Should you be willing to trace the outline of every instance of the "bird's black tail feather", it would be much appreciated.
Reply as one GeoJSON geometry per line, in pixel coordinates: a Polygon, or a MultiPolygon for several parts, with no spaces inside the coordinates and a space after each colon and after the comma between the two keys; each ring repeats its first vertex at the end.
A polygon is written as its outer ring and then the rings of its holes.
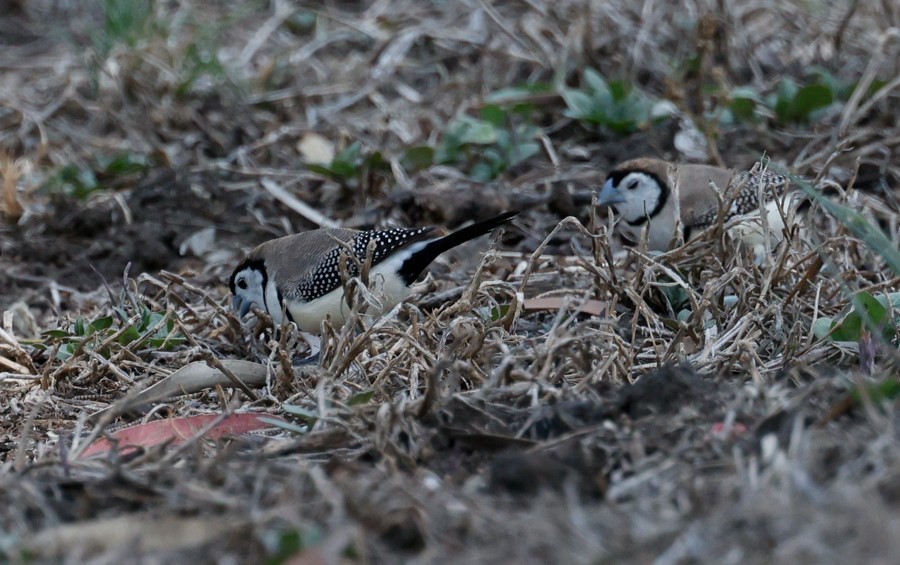
{"type": "Polygon", "coordinates": [[[495,228],[509,221],[518,214],[518,211],[509,211],[480,222],[475,223],[428,243],[421,249],[412,254],[404,263],[398,272],[407,284],[411,284],[436,257],[452,248],[489,232],[495,228]]]}

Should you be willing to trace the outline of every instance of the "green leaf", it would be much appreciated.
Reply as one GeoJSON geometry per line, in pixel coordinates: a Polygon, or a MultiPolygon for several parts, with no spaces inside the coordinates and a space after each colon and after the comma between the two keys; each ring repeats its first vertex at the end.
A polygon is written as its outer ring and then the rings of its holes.
{"type": "Polygon", "coordinates": [[[367,166],[373,169],[384,168],[387,164],[380,152],[371,153],[364,160],[361,156],[362,144],[358,141],[353,143],[339,154],[327,165],[309,163],[305,164],[309,171],[332,179],[339,182],[345,182],[360,174],[362,166],[367,166]]]}
{"type": "Polygon", "coordinates": [[[831,90],[828,86],[821,84],[813,84],[804,87],[799,90],[794,98],[793,104],[797,114],[807,117],[814,111],[830,105],[833,101],[833,95],[831,90]]]}
{"type": "MultiPolygon", "coordinates": [[[[878,403],[889,401],[894,402],[900,395],[900,382],[895,378],[889,378],[879,383],[865,383],[867,395],[873,402],[878,403]]],[[[851,396],[855,402],[860,403],[863,399],[863,394],[859,386],[855,386],[851,392],[851,396]]]]}
{"type": "Polygon", "coordinates": [[[566,116],[574,119],[586,121],[594,121],[593,101],[589,95],[581,91],[572,89],[563,89],[561,94],[568,107],[564,114],[566,116]]]}
{"type": "Polygon", "coordinates": [[[817,339],[823,339],[830,334],[830,332],[835,323],[832,317],[824,317],[816,319],[813,329],[814,334],[817,339]]]}
{"type": "Polygon", "coordinates": [[[152,338],[147,340],[147,345],[153,349],[166,351],[170,350],[176,346],[185,343],[186,340],[182,337],[174,336],[167,336],[163,338],[152,338]]]}
{"type": "Polygon", "coordinates": [[[285,26],[294,34],[303,34],[313,31],[316,25],[318,16],[313,10],[298,10],[289,17],[285,22],[285,26]]]}
{"type": "Polygon", "coordinates": [[[82,336],[86,335],[84,320],[81,316],[77,316],[75,322],[73,331],[74,335],[78,336],[82,336]]]}
{"type": "Polygon", "coordinates": [[[776,93],[776,97],[773,110],[774,109],[776,116],[781,123],[785,123],[793,121],[792,110],[792,103],[796,93],[799,88],[793,80],[786,78],[780,82],[776,93]]]}
{"type": "Polygon", "coordinates": [[[731,94],[730,95],[732,99],[745,99],[760,103],[764,100],[758,91],[751,87],[743,86],[745,87],[737,87],[731,90],[731,94]]]}
{"type": "Polygon", "coordinates": [[[490,313],[490,320],[495,322],[505,317],[509,311],[511,305],[507,304],[504,304],[497,307],[491,308],[490,313]]]}
{"type": "Polygon", "coordinates": [[[348,401],[348,406],[355,406],[365,404],[369,402],[373,398],[375,391],[373,390],[357,393],[351,396],[348,401]]]}
{"type": "MultiPolygon", "coordinates": [[[[492,172],[499,173],[506,169],[507,161],[507,155],[503,148],[494,146],[483,149],[481,153],[482,162],[483,162],[490,166],[492,172]]],[[[506,147],[509,147],[508,142],[506,147]]]]}
{"type": "Polygon", "coordinates": [[[389,162],[380,151],[373,151],[365,160],[365,166],[371,171],[390,171],[390,164],[389,162]]]}
{"type": "Polygon", "coordinates": [[[748,121],[753,119],[755,110],[758,104],[762,103],[762,98],[757,91],[748,87],[740,87],[732,90],[731,95],[731,101],[729,108],[736,119],[741,120],[748,121]]]}
{"type": "Polygon", "coordinates": [[[309,546],[315,546],[317,542],[316,540],[309,541],[305,539],[306,533],[298,529],[293,529],[286,531],[278,532],[269,530],[265,535],[270,539],[275,535],[274,541],[267,543],[268,554],[265,561],[265,565],[282,565],[289,563],[298,561],[298,559],[291,559],[309,546]]]}
{"type": "MultiPolygon", "coordinates": [[[[482,108],[479,118],[463,115],[452,121],[444,132],[442,143],[432,151],[417,148],[409,150],[403,159],[410,161],[420,159],[425,163],[434,163],[455,165],[466,172],[470,179],[482,182],[492,181],[512,166],[539,152],[542,148],[533,141],[542,131],[539,127],[529,123],[514,124],[520,117],[511,115],[508,110],[491,103],[482,108]]],[[[521,112],[528,113],[531,109],[530,105],[522,105],[521,112]]]]}
{"type": "Polygon", "coordinates": [[[153,337],[148,340],[148,344],[152,347],[157,349],[170,350],[176,346],[186,342],[186,338],[174,331],[175,325],[172,320],[168,320],[167,323],[156,332],[153,337]]]}
{"type": "Polygon", "coordinates": [[[893,293],[878,295],[876,298],[879,302],[887,308],[896,309],[900,309],[900,292],[893,292],[893,293]]]}
{"type": "Polygon", "coordinates": [[[108,329],[113,325],[114,320],[111,316],[107,316],[96,319],[89,324],[87,328],[87,333],[91,334],[102,331],[108,329]]]}
{"type": "Polygon", "coordinates": [[[353,178],[356,175],[359,169],[356,163],[339,159],[335,159],[331,164],[329,168],[330,170],[331,176],[336,177],[337,180],[353,178]]]}
{"type": "Polygon", "coordinates": [[[614,101],[623,101],[627,99],[629,94],[631,90],[628,85],[621,81],[613,81],[609,83],[609,91],[614,101]]]}
{"type": "Polygon", "coordinates": [[[361,142],[355,141],[349,146],[335,157],[334,161],[337,162],[356,163],[360,155],[362,148],[361,142]]]}
{"type": "Polygon", "coordinates": [[[513,114],[525,120],[530,120],[532,115],[535,113],[536,107],[533,103],[518,103],[513,105],[510,111],[513,114]]]}
{"type": "Polygon", "coordinates": [[[435,161],[435,148],[428,146],[419,146],[417,147],[412,147],[406,150],[401,160],[402,165],[407,169],[413,171],[417,171],[425,169],[431,166],[435,161]]]}
{"type": "Polygon", "coordinates": [[[122,333],[120,335],[118,339],[118,343],[122,345],[127,345],[135,341],[141,337],[141,333],[135,326],[130,326],[122,333]]]}
{"type": "Polygon", "coordinates": [[[57,360],[64,361],[72,357],[77,346],[77,344],[68,343],[60,346],[57,352],[57,360]]]}
{"type": "Polygon", "coordinates": [[[66,338],[70,337],[72,334],[64,330],[60,329],[54,329],[52,330],[47,330],[42,332],[41,336],[45,338],[55,339],[66,338]]]}
{"type": "Polygon", "coordinates": [[[444,136],[444,142],[435,150],[434,161],[435,164],[453,164],[460,160],[462,155],[461,146],[458,142],[458,139],[453,138],[449,134],[444,136]]]}
{"type": "Polygon", "coordinates": [[[515,165],[540,152],[543,146],[533,140],[540,134],[540,129],[530,126],[524,126],[517,129],[514,135],[506,129],[499,132],[497,145],[499,146],[501,160],[505,162],[504,169],[515,165]]]}
{"type": "MultiPolygon", "coordinates": [[[[584,74],[585,89],[560,88],[560,93],[567,105],[564,115],[568,117],[603,127],[619,135],[629,134],[640,129],[649,123],[654,105],[648,97],[628,83],[621,81],[606,82],[595,70],[587,69],[584,74]]],[[[658,119],[667,119],[662,114],[658,119]]]]}
{"type": "Polygon", "coordinates": [[[690,303],[690,293],[681,286],[672,284],[659,287],[662,293],[668,302],[670,307],[673,312],[677,312],[690,303]]]}
{"type": "Polygon", "coordinates": [[[100,168],[104,173],[114,175],[124,175],[141,172],[145,171],[150,165],[149,159],[143,155],[131,153],[121,153],[111,158],[99,158],[98,161],[100,168]]]}
{"type": "Polygon", "coordinates": [[[855,311],[850,313],[839,322],[832,322],[831,331],[831,338],[835,341],[859,341],[863,324],[861,315],[855,311]]]}
{"type": "Polygon", "coordinates": [[[481,116],[483,120],[496,128],[500,128],[506,125],[508,121],[508,113],[496,105],[487,105],[481,109],[481,116]]]}
{"type": "Polygon", "coordinates": [[[872,334],[880,336],[885,340],[891,340],[896,332],[896,326],[890,323],[890,309],[885,305],[886,300],[880,300],[867,292],[861,291],[853,297],[853,310],[840,321],[832,321],[829,328],[831,338],[836,341],[859,341],[862,336],[862,331],[864,327],[872,334]]]}
{"type": "Polygon", "coordinates": [[[863,323],[870,333],[877,336],[881,336],[883,340],[888,341],[892,340],[896,332],[896,326],[892,324],[891,311],[884,301],[878,299],[871,294],[865,291],[860,291],[854,298],[854,307],[861,316],[863,323]]]}
{"type": "Polygon", "coordinates": [[[816,83],[823,85],[828,88],[832,95],[836,99],[847,99],[855,86],[849,83],[842,82],[840,78],[832,73],[824,67],[818,65],[811,68],[811,73],[816,79],[816,83]]]}
{"type": "Polygon", "coordinates": [[[884,304],[867,291],[862,291],[856,294],[856,305],[857,309],[861,307],[865,310],[869,317],[871,322],[878,326],[885,322],[888,314],[888,310],[884,304]]]}
{"type": "Polygon", "coordinates": [[[619,135],[625,135],[636,131],[636,123],[630,120],[610,120],[605,125],[613,132],[619,135]]]}
{"type": "Polygon", "coordinates": [[[89,168],[81,168],[73,164],[64,167],[42,187],[51,191],[58,191],[75,197],[81,199],[86,197],[92,192],[100,188],[94,171],[89,168]]]}
{"type": "Polygon", "coordinates": [[[151,3],[135,2],[128,0],[104,0],[105,22],[105,40],[113,43],[120,42],[133,46],[138,38],[144,33],[152,16],[151,3]]]}
{"type": "Polygon", "coordinates": [[[488,161],[482,160],[473,165],[469,173],[469,177],[475,181],[484,182],[488,182],[494,180],[497,176],[495,169],[488,161]]]}
{"type": "Polygon", "coordinates": [[[338,176],[337,174],[330,166],[310,163],[306,163],[306,167],[309,171],[319,175],[331,178],[338,176]]]}
{"type": "Polygon", "coordinates": [[[496,128],[491,124],[482,120],[478,120],[465,116],[460,119],[460,129],[458,139],[461,144],[471,144],[488,145],[496,142],[497,138],[496,128]]]}
{"type": "Polygon", "coordinates": [[[833,102],[834,96],[831,89],[825,84],[812,84],[801,87],[793,80],[786,78],[779,85],[774,106],[775,115],[781,123],[801,123],[809,121],[811,114],[816,111],[829,105],[833,102]]]}
{"type": "Polygon", "coordinates": [[[865,324],[866,315],[871,319],[869,330],[877,335],[881,335],[884,340],[889,341],[896,335],[898,320],[894,319],[891,310],[900,308],[900,293],[874,296],[866,292],[861,292],[855,297],[853,309],[842,319],[838,321],[828,317],[824,317],[817,319],[813,327],[814,335],[819,339],[823,339],[829,336],[836,341],[858,341],[862,334],[861,330],[865,324]],[[836,333],[831,333],[834,328],[836,333]]]}
{"type": "Polygon", "coordinates": [[[283,404],[282,409],[287,413],[297,417],[303,420],[311,427],[314,425],[318,418],[316,413],[308,410],[296,405],[287,404],[283,404]]]}
{"type": "Polygon", "coordinates": [[[510,158],[510,166],[514,166],[541,152],[542,146],[535,142],[527,142],[515,146],[512,151],[512,154],[510,158]]]}
{"type": "Polygon", "coordinates": [[[126,322],[129,318],[128,312],[124,309],[118,306],[113,306],[112,309],[119,321],[122,323],[126,322]]]}
{"type": "Polygon", "coordinates": [[[602,75],[593,68],[587,68],[584,73],[583,76],[584,81],[591,90],[595,92],[605,92],[610,90],[610,88],[602,75]]]}
{"type": "Polygon", "coordinates": [[[114,318],[111,316],[107,316],[99,318],[92,321],[89,326],[89,331],[93,332],[102,331],[108,329],[112,326],[114,322],[114,318]]]}
{"type": "Polygon", "coordinates": [[[485,102],[492,104],[505,104],[529,99],[533,96],[539,94],[545,94],[554,92],[552,86],[546,83],[534,83],[536,84],[518,86],[500,89],[490,94],[485,97],[485,102]]]}
{"type": "Polygon", "coordinates": [[[140,328],[138,328],[142,331],[146,331],[152,328],[161,322],[165,316],[164,314],[157,312],[149,312],[142,320],[142,324],[140,328]]]}

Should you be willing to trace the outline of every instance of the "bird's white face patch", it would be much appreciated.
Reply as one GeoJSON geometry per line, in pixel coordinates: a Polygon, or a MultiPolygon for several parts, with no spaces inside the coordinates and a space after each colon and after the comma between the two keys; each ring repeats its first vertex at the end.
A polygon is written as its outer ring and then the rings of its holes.
{"type": "Polygon", "coordinates": [[[265,308],[273,320],[274,324],[279,325],[282,323],[282,305],[279,301],[276,282],[270,277],[266,284],[264,297],[265,301],[265,308]]]}
{"type": "Polygon", "coordinates": [[[616,211],[626,222],[635,222],[650,215],[657,207],[662,197],[662,188],[654,177],[642,172],[631,172],[623,177],[619,184],[615,187],[621,196],[621,201],[615,204],[616,211]]]}
{"type": "MultiPolygon", "coordinates": [[[[252,267],[247,267],[236,273],[234,280],[235,306],[242,305],[241,308],[249,309],[251,304],[255,305],[261,309],[268,310],[266,306],[266,289],[263,288],[264,274],[257,269],[252,267]]],[[[280,308],[278,311],[280,317],[280,308]]]]}

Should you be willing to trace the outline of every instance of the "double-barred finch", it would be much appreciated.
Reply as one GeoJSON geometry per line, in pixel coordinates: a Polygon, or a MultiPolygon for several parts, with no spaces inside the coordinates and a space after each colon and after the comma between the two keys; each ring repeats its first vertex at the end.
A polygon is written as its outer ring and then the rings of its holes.
{"type": "Polygon", "coordinates": [[[452,248],[486,233],[512,219],[518,212],[506,212],[490,219],[470,225],[445,236],[439,236],[437,227],[400,228],[377,231],[362,231],[346,229],[320,229],[271,240],[256,247],[234,271],[229,282],[233,298],[233,310],[243,317],[254,304],[268,313],[276,323],[281,323],[283,308],[289,318],[304,332],[319,333],[321,323],[329,316],[334,327],[342,325],[349,313],[343,290],[344,276],[359,276],[359,264],[365,263],[370,242],[374,242],[368,285],[381,300],[381,308],[368,310],[369,314],[377,315],[386,312],[409,295],[410,286],[437,256],[452,248]],[[345,256],[351,251],[355,261],[345,256]]]}
{"type": "Polygon", "coordinates": [[[619,220],[615,228],[633,241],[640,241],[644,228],[648,230],[648,246],[650,250],[666,251],[676,239],[675,229],[679,219],[685,242],[718,220],[722,203],[728,206],[723,215],[723,220],[746,215],[749,222],[740,222],[734,234],[746,244],[756,246],[763,243],[763,235],[759,215],[761,208],[765,209],[770,236],[779,239],[785,226],[784,218],[792,221],[794,204],[800,200],[797,193],[784,194],[790,180],[786,177],[772,172],[741,171],[696,164],[679,165],[653,158],[639,158],[624,162],[609,173],[598,198],[598,203],[612,207],[619,220]],[[760,188],[764,205],[760,206],[760,188]]]}

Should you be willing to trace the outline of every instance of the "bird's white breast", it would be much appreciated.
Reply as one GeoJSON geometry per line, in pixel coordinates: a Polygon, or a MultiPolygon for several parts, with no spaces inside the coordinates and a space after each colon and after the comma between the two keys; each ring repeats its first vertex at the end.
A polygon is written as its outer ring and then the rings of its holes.
{"type": "Polygon", "coordinates": [[[752,250],[755,261],[760,264],[765,261],[766,239],[767,235],[770,248],[777,246],[784,240],[786,229],[798,223],[797,212],[797,207],[803,199],[802,195],[794,192],[767,202],[764,206],[768,234],[766,234],[762,220],[762,215],[759,211],[731,219],[738,222],[729,231],[730,235],[752,250]]]}
{"type": "Polygon", "coordinates": [[[675,235],[676,223],[675,207],[669,200],[658,213],[645,224],[639,225],[632,225],[623,220],[619,221],[618,228],[628,239],[636,243],[640,242],[646,225],[649,224],[647,237],[648,249],[653,250],[667,250],[675,235]]]}

